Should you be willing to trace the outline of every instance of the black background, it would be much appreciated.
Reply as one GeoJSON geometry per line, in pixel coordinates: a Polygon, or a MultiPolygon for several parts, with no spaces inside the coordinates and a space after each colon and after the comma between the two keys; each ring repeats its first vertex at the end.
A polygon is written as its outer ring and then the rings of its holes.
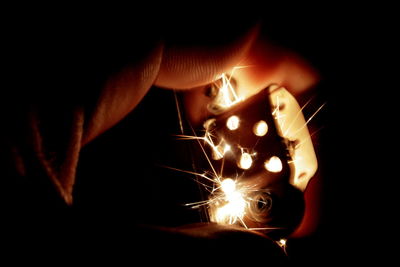
{"type": "MultiPolygon", "coordinates": [[[[296,51],[308,60],[320,71],[322,79],[317,88],[319,101],[328,103],[317,119],[324,127],[319,136],[320,163],[323,180],[323,208],[320,225],[316,233],[308,238],[289,241],[289,256],[293,263],[315,263],[323,266],[330,263],[366,262],[374,260],[380,262],[387,261],[390,249],[384,229],[392,211],[389,207],[391,196],[386,190],[394,174],[382,170],[381,166],[386,166],[390,157],[380,152],[379,147],[391,147],[392,140],[383,135],[381,129],[387,129],[385,112],[389,112],[381,101],[389,101],[391,95],[383,85],[380,76],[382,69],[390,66],[379,63],[378,58],[387,58],[386,53],[392,53],[383,38],[390,22],[376,23],[375,15],[385,13],[379,10],[367,11],[360,7],[352,8],[347,7],[297,10],[290,12],[285,9],[264,9],[254,7],[247,9],[234,9],[224,16],[228,22],[222,23],[227,32],[244,29],[260,18],[263,25],[262,32],[275,43],[296,51]],[[229,20],[238,17],[242,17],[231,24],[229,20]]],[[[35,246],[42,236],[34,229],[51,229],[47,230],[54,239],[63,239],[73,232],[83,234],[88,227],[101,234],[112,229],[122,232],[137,223],[174,226],[198,221],[198,213],[187,209],[181,205],[197,198],[197,186],[186,176],[158,166],[163,165],[177,167],[184,166],[188,159],[184,145],[177,143],[172,135],[179,132],[173,92],[153,87],[148,94],[135,110],[116,126],[89,144],[82,150],[74,194],[74,207],[65,207],[44,180],[40,185],[28,183],[21,188],[4,189],[9,200],[4,205],[7,209],[5,221],[10,221],[13,227],[4,229],[13,235],[24,229],[37,237],[26,246],[35,246]],[[36,223],[46,227],[37,228],[36,223]]],[[[181,37],[183,42],[199,41],[195,34],[184,37],[185,27],[189,25],[201,32],[202,38],[211,38],[222,33],[218,30],[207,35],[203,28],[208,30],[218,17],[219,11],[199,15],[175,13],[149,15],[143,20],[135,19],[132,23],[144,22],[140,26],[142,30],[169,38],[181,37]]],[[[15,248],[21,246],[16,240],[15,248]]]]}

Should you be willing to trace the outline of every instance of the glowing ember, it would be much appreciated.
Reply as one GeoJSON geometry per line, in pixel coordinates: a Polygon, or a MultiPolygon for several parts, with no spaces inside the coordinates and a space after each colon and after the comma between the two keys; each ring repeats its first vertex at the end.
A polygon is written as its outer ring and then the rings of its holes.
{"type": "Polygon", "coordinates": [[[217,208],[215,212],[215,218],[216,222],[220,223],[229,224],[234,224],[238,220],[242,220],[245,213],[246,201],[243,197],[241,192],[236,189],[236,183],[232,179],[228,178],[222,181],[220,185],[221,185],[221,189],[223,193],[223,196],[219,198],[224,200],[227,203],[217,208]]]}
{"type": "Polygon", "coordinates": [[[279,157],[275,156],[273,156],[268,160],[264,162],[264,167],[269,171],[275,173],[280,172],[282,169],[283,168],[282,163],[279,157]]]}
{"type": "Polygon", "coordinates": [[[232,116],[230,117],[229,117],[226,124],[228,129],[233,130],[235,130],[239,128],[239,124],[240,122],[238,117],[236,116],[232,116]]]}
{"type": "Polygon", "coordinates": [[[252,165],[253,160],[252,159],[251,155],[248,153],[243,153],[240,158],[240,160],[238,164],[240,168],[245,169],[249,169],[252,165]]]}
{"type": "Polygon", "coordinates": [[[264,136],[268,131],[268,127],[267,123],[263,120],[261,120],[255,124],[253,128],[253,131],[256,136],[264,136]]]}

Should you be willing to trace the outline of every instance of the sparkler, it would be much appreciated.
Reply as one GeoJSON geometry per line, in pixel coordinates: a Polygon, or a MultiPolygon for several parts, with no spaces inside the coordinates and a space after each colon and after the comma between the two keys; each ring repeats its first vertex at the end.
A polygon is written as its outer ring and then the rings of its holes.
{"type": "MultiPolygon", "coordinates": [[[[192,129],[193,135],[177,135],[182,140],[196,140],[211,171],[201,173],[179,170],[196,176],[199,184],[210,194],[207,200],[185,204],[193,208],[206,207],[211,221],[221,224],[239,224],[248,229],[266,232],[286,228],[279,225],[274,225],[273,201],[276,196],[281,197],[282,193],[276,190],[286,183],[300,191],[304,191],[308,182],[316,172],[317,162],[307,125],[316,114],[321,110],[322,105],[306,122],[301,112],[307,104],[300,108],[293,96],[284,88],[273,85],[258,94],[246,99],[237,93],[232,75],[223,74],[218,82],[213,84],[208,109],[214,116],[203,123],[203,129],[199,135],[192,129]],[[261,150],[256,151],[261,145],[261,150]]],[[[276,243],[286,252],[286,239],[282,238],[276,243]]]]}

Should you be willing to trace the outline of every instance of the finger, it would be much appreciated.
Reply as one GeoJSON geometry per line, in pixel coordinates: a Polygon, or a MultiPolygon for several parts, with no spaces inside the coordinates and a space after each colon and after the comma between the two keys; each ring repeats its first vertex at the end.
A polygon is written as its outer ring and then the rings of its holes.
{"type": "Polygon", "coordinates": [[[266,40],[261,36],[248,51],[247,55],[243,59],[235,72],[233,76],[237,81],[239,94],[246,97],[257,93],[261,90],[274,83],[286,87],[293,95],[297,96],[304,92],[316,84],[319,80],[319,76],[317,72],[309,63],[294,52],[273,45],[266,40]]]}
{"type": "Polygon", "coordinates": [[[210,115],[207,106],[210,100],[204,87],[199,88],[203,85],[213,82],[224,73],[232,74],[235,81],[235,88],[239,96],[244,99],[257,93],[271,84],[278,84],[284,86],[294,95],[298,96],[314,86],[319,81],[319,76],[316,70],[305,60],[295,53],[275,46],[270,43],[261,36],[257,36],[259,27],[254,27],[248,33],[231,44],[213,48],[193,47],[180,49],[172,44],[166,45],[164,56],[156,82],[157,86],[173,89],[195,89],[185,94],[185,101],[187,108],[187,114],[193,125],[197,125],[210,115]]]}
{"type": "MultiPolygon", "coordinates": [[[[158,251],[164,251],[169,253],[176,253],[196,256],[201,251],[206,251],[206,257],[202,257],[206,264],[220,262],[224,264],[236,263],[239,260],[244,260],[248,264],[259,263],[263,263],[267,260],[269,264],[276,264],[280,265],[287,262],[287,258],[283,250],[272,240],[262,234],[239,227],[230,225],[220,225],[212,223],[200,223],[174,228],[147,228],[145,233],[141,232],[139,236],[143,236],[144,240],[158,240],[157,245],[158,251]],[[232,255],[232,251],[237,251],[238,253],[232,255]]],[[[150,242],[154,250],[154,242],[150,242]]]]}
{"type": "Polygon", "coordinates": [[[218,41],[212,39],[208,36],[203,39],[201,45],[197,44],[193,46],[187,44],[177,43],[176,40],[171,40],[165,44],[164,56],[155,85],[162,87],[176,89],[187,89],[207,84],[216,79],[219,74],[230,71],[236,65],[240,62],[247,53],[258,33],[258,26],[255,26],[243,34],[239,34],[229,35],[222,33],[218,41]]]}
{"type": "Polygon", "coordinates": [[[113,126],[128,114],[142,99],[148,91],[156,77],[161,63],[163,47],[162,43],[155,43],[153,49],[136,51],[136,53],[141,53],[142,57],[139,61],[133,62],[122,68],[115,74],[109,77],[102,89],[100,96],[88,120],[89,122],[84,134],[83,145],[113,126]]]}
{"type": "Polygon", "coordinates": [[[159,42],[150,50],[139,46],[137,51],[131,51],[136,55],[142,55],[140,60],[135,61],[124,67],[114,74],[109,76],[101,90],[100,96],[89,116],[82,144],[86,144],[100,134],[110,128],[132,111],[145,95],[153,83],[161,87],[179,89],[185,89],[208,83],[216,78],[217,74],[230,70],[247,52],[257,34],[258,26],[251,28],[246,27],[241,31],[225,33],[217,38],[210,38],[208,34],[210,27],[193,31],[191,37],[185,36],[185,41],[178,38],[183,31],[167,32],[167,38],[162,46],[159,42]],[[190,40],[189,44],[186,38],[190,40]]]}

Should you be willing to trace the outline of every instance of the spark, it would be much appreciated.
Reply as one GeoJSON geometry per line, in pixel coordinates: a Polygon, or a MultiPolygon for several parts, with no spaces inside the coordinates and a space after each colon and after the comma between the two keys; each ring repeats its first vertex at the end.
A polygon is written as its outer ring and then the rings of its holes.
{"type": "MultiPolygon", "coordinates": [[[[208,164],[209,162],[210,167],[217,178],[219,177],[215,169],[204,148],[200,141],[197,138],[197,141],[202,151],[205,156],[205,159],[206,157],[208,164]]],[[[195,132],[193,128],[191,126],[191,129],[195,136],[195,132]]],[[[206,133],[208,132],[207,130],[206,133]]],[[[219,179],[218,181],[220,181],[219,179]]]]}
{"type": "Polygon", "coordinates": [[[278,241],[275,242],[277,243],[279,247],[281,247],[286,255],[287,255],[287,250],[286,252],[287,244],[287,239],[281,238],[283,239],[281,239],[278,241]]]}
{"type": "Polygon", "coordinates": [[[280,111],[281,106],[280,101],[280,99],[278,95],[276,97],[276,102],[277,104],[272,113],[275,117],[275,119],[277,119],[278,123],[282,129],[284,125],[284,123],[286,121],[281,122],[280,118],[285,118],[286,116],[285,114],[281,114],[280,111]]]}
{"type": "Polygon", "coordinates": [[[303,111],[305,107],[307,107],[309,103],[313,100],[314,97],[313,97],[309,99],[301,108],[297,113],[286,130],[284,134],[284,136],[287,136],[287,134],[290,130],[291,128],[294,124],[301,114],[303,114],[302,111],[303,111]]]}
{"type": "MultiPolygon", "coordinates": [[[[231,83],[232,74],[228,77],[224,72],[220,77],[219,81],[221,81],[222,85],[218,88],[218,92],[214,100],[214,105],[224,110],[229,108],[241,101],[244,99],[240,97],[239,97],[236,92],[235,87],[234,89],[231,83]]],[[[215,86],[217,86],[217,83],[214,83],[215,86]]]]}
{"type": "Polygon", "coordinates": [[[299,162],[303,160],[303,157],[299,156],[296,156],[291,160],[286,161],[289,163],[294,163],[299,162]]]}
{"type": "MultiPolygon", "coordinates": [[[[211,221],[222,224],[240,224],[247,229],[268,230],[279,229],[270,227],[260,228],[249,228],[246,224],[245,214],[251,213],[251,203],[256,200],[250,198],[253,191],[256,191],[254,185],[250,186],[228,177],[223,177],[223,171],[226,153],[232,153],[232,145],[239,148],[241,152],[239,160],[237,164],[241,169],[249,169],[253,164],[253,157],[258,153],[253,153],[247,149],[241,147],[237,144],[229,144],[224,138],[218,138],[213,135],[214,124],[217,119],[213,118],[205,121],[203,125],[205,132],[198,136],[190,124],[193,135],[184,135],[182,131],[182,135],[177,135],[180,140],[196,140],[208,162],[211,169],[209,172],[201,173],[177,169],[168,167],[172,169],[194,175],[201,181],[195,180],[209,192],[209,196],[207,200],[200,201],[186,204],[192,208],[199,208],[207,205],[211,221]],[[206,152],[206,147],[211,148],[212,159],[217,160],[222,160],[218,174],[209,155],[211,151],[206,152]]],[[[234,71],[243,67],[239,66],[233,69],[231,75],[222,74],[220,78],[220,83],[214,83],[214,86],[219,86],[217,93],[212,102],[213,107],[217,107],[219,111],[224,111],[243,100],[237,93],[231,82],[234,71]]],[[[266,169],[272,172],[278,172],[282,170],[282,161],[277,157],[271,157],[265,164],[266,169]]],[[[261,120],[253,126],[253,133],[258,136],[263,136],[267,134],[268,130],[268,124],[263,120],[261,120]]],[[[232,131],[239,128],[241,122],[238,116],[233,115],[226,120],[226,127],[232,131]]],[[[277,98],[278,105],[272,114],[279,120],[286,115],[280,114],[279,108],[283,107],[279,103],[280,99],[277,98]]]]}
{"type": "MultiPolygon", "coordinates": [[[[324,127],[323,125],[322,127],[321,127],[312,133],[310,134],[309,138],[311,138],[316,134],[321,131],[324,127]]],[[[308,141],[308,137],[306,138],[305,138],[299,142],[297,146],[299,147],[303,144],[308,141]]]]}
{"type": "Polygon", "coordinates": [[[201,177],[212,182],[215,182],[215,179],[212,178],[207,176],[206,174],[198,173],[191,171],[184,170],[180,169],[167,166],[163,166],[166,168],[180,172],[182,172],[194,175],[198,177],[201,177]]]}
{"type": "Polygon", "coordinates": [[[202,206],[208,205],[210,204],[210,200],[205,200],[203,201],[194,202],[190,203],[186,203],[185,206],[191,206],[192,209],[196,209],[201,207],[202,206]]]}
{"type": "Polygon", "coordinates": [[[216,160],[222,159],[227,152],[231,151],[231,146],[223,139],[221,139],[219,143],[216,145],[213,140],[212,135],[207,129],[204,136],[200,136],[180,135],[175,135],[181,140],[201,140],[208,144],[211,148],[213,152],[213,159],[216,160]]]}
{"type": "Polygon", "coordinates": [[[174,97],[177,111],[179,124],[180,130],[183,135],[184,132],[182,119],[181,110],[179,104],[176,90],[173,90],[174,94],[174,97]]]}
{"type": "MultiPolygon", "coordinates": [[[[189,206],[194,209],[204,206],[214,207],[215,209],[212,215],[215,222],[225,224],[234,224],[239,221],[246,229],[248,227],[243,220],[247,208],[249,204],[245,199],[246,191],[245,187],[238,186],[237,182],[230,178],[225,178],[210,176],[200,173],[164,166],[164,167],[181,172],[192,174],[212,182],[215,187],[210,193],[210,198],[207,200],[199,201],[185,204],[185,206],[189,206]]],[[[202,183],[200,183],[204,186],[208,186],[202,183]]]]}
{"type": "Polygon", "coordinates": [[[326,104],[326,102],[320,106],[310,117],[304,124],[304,125],[294,132],[293,136],[294,134],[294,136],[308,125],[308,124],[318,113],[326,104]]]}
{"type": "Polygon", "coordinates": [[[242,192],[239,190],[237,190],[235,181],[229,178],[225,178],[220,184],[222,194],[216,197],[223,201],[227,203],[218,207],[215,212],[215,216],[216,222],[222,223],[235,224],[238,220],[247,228],[246,224],[242,220],[245,214],[245,210],[247,203],[243,196],[242,192]]]}
{"type": "Polygon", "coordinates": [[[221,183],[221,190],[227,195],[232,194],[236,189],[236,184],[232,179],[228,178],[225,178],[221,183]]]}

